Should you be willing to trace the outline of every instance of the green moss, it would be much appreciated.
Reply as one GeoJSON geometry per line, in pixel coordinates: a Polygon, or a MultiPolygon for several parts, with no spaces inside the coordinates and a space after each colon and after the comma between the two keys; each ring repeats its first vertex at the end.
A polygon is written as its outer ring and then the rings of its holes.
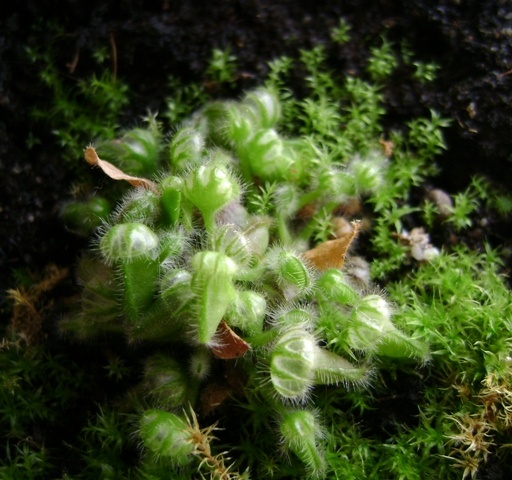
{"type": "MultiPolygon", "coordinates": [[[[40,77],[42,88],[46,90],[50,101],[48,105],[35,107],[31,113],[37,125],[46,127],[51,126],[51,132],[56,138],[57,144],[61,147],[62,157],[68,164],[69,169],[76,163],[76,156],[91,139],[112,139],[118,134],[121,113],[129,101],[127,85],[113,74],[110,68],[102,69],[100,73],[93,73],[89,77],[81,79],[75,84],[69,82],[65,75],[57,68],[55,60],[52,56],[51,50],[27,50],[27,55],[33,62],[41,66],[40,77]]],[[[41,142],[32,135],[31,143],[36,144],[41,142]]]]}

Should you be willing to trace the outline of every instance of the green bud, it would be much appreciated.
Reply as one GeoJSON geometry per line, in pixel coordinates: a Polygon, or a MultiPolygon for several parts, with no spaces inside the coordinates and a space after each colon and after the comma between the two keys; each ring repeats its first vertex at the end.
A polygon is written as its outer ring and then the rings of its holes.
{"type": "Polygon", "coordinates": [[[394,327],[393,331],[389,331],[377,345],[376,354],[389,357],[402,359],[415,358],[423,360],[429,360],[429,355],[428,346],[424,343],[418,340],[412,338],[394,327]]]}
{"type": "Polygon", "coordinates": [[[317,348],[316,341],[312,334],[300,328],[295,328],[287,331],[279,338],[275,344],[271,355],[270,370],[272,384],[279,395],[286,399],[302,402],[306,399],[314,383],[314,374],[315,356],[317,348]]]}
{"type": "Polygon", "coordinates": [[[346,202],[347,198],[351,198],[357,196],[358,192],[356,181],[352,173],[345,170],[333,172],[334,174],[332,178],[332,187],[328,190],[324,191],[334,200],[341,203],[346,202]]]}
{"type": "Polygon", "coordinates": [[[299,327],[303,328],[308,329],[314,325],[313,316],[311,312],[305,308],[295,308],[284,312],[278,316],[275,322],[276,326],[282,329],[288,329],[294,327],[299,327]]]}
{"type": "Polygon", "coordinates": [[[252,253],[259,256],[263,256],[267,250],[270,236],[269,231],[271,224],[271,219],[267,217],[262,217],[252,216],[245,227],[243,232],[245,236],[249,241],[250,246],[252,253]]]}
{"type": "Polygon", "coordinates": [[[182,285],[190,285],[191,275],[188,270],[182,269],[174,269],[168,271],[162,278],[160,282],[160,289],[162,297],[169,296],[173,296],[180,290],[182,285]]]}
{"type": "Polygon", "coordinates": [[[250,290],[239,292],[235,300],[231,305],[226,313],[227,320],[230,325],[239,328],[249,335],[255,335],[263,332],[263,326],[267,304],[265,299],[262,295],[250,290]]]}
{"type": "Polygon", "coordinates": [[[388,303],[385,299],[378,295],[368,295],[362,299],[354,311],[356,319],[353,323],[350,330],[351,334],[350,337],[353,348],[365,349],[371,349],[376,354],[390,357],[403,359],[412,357],[424,359],[428,359],[428,349],[426,345],[421,342],[411,338],[407,335],[396,328],[391,319],[392,314],[391,309],[388,303]]]}
{"type": "Polygon", "coordinates": [[[221,208],[237,197],[240,192],[240,188],[236,180],[225,167],[211,163],[201,166],[195,170],[191,171],[185,180],[184,184],[183,193],[191,203],[201,211],[204,219],[206,228],[212,230],[215,224],[214,217],[215,213],[221,208]]]}
{"type": "Polygon", "coordinates": [[[114,216],[117,223],[142,223],[148,225],[154,224],[160,213],[160,200],[159,196],[150,190],[142,188],[137,188],[128,194],[121,205],[116,211],[114,216]]]}
{"type": "Polygon", "coordinates": [[[234,261],[222,253],[211,251],[202,251],[195,254],[192,260],[192,266],[194,273],[193,282],[197,282],[198,280],[214,276],[220,276],[230,278],[236,273],[237,267],[234,261]]]}
{"type": "Polygon", "coordinates": [[[159,270],[159,263],[157,259],[159,243],[159,237],[147,226],[139,223],[124,223],[113,226],[100,240],[100,250],[105,259],[109,262],[115,262],[120,269],[123,288],[123,308],[126,318],[132,322],[136,320],[139,315],[151,305],[154,296],[159,270]]]}
{"type": "Polygon", "coordinates": [[[389,303],[381,296],[376,294],[372,294],[364,297],[360,300],[356,307],[357,314],[362,322],[369,322],[376,323],[383,326],[385,328],[391,324],[391,318],[392,312],[389,303]]]}
{"type": "Polygon", "coordinates": [[[291,150],[286,148],[283,140],[277,132],[273,129],[263,129],[256,132],[239,150],[240,161],[247,166],[252,175],[256,176],[263,181],[279,181],[287,178],[294,161],[291,150]]]}
{"type": "Polygon", "coordinates": [[[193,294],[190,285],[192,276],[187,270],[181,269],[169,270],[162,278],[160,282],[160,296],[169,307],[170,311],[172,311],[174,316],[178,317],[183,314],[190,311],[193,297],[193,294]]]}
{"type": "Polygon", "coordinates": [[[184,127],[177,132],[173,137],[170,144],[170,163],[172,171],[178,173],[182,172],[192,167],[201,163],[201,159],[205,144],[204,136],[198,131],[191,127],[184,127]]]}
{"type": "Polygon", "coordinates": [[[304,463],[308,470],[309,478],[317,478],[322,477],[325,469],[325,461],[322,449],[319,444],[319,440],[323,438],[323,432],[313,412],[302,410],[293,410],[285,413],[282,417],[280,425],[280,431],[284,446],[291,451],[304,463]]]}
{"type": "Polygon", "coordinates": [[[277,261],[273,268],[277,276],[278,281],[282,288],[286,298],[292,298],[305,292],[313,285],[313,279],[311,274],[304,262],[298,255],[287,251],[282,251],[277,257],[277,261]]]}
{"type": "Polygon", "coordinates": [[[122,327],[119,321],[118,299],[119,295],[118,286],[115,280],[115,273],[113,269],[97,259],[85,254],[80,260],[77,271],[77,276],[83,285],[83,289],[79,307],[81,311],[73,312],[61,321],[60,326],[63,330],[74,333],[79,338],[83,340],[96,337],[99,333],[108,332],[122,332],[122,327]]]}
{"type": "Polygon", "coordinates": [[[259,88],[247,94],[242,103],[242,108],[247,106],[247,113],[251,119],[251,123],[257,128],[262,129],[269,129],[274,127],[279,121],[281,114],[281,107],[277,95],[269,90],[263,88],[259,88]]]}
{"type": "Polygon", "coordinates": [[[148,175],[154,173],[158,167],[159,148],[160,140],[159,135],[148,129],[143,129],[137,128],[125,134],[122,139],[122,143],[124,147],[123,161],[126,165],[130,173],[138,175],[148,175]]]}
{"type": "Polygon", "coordinates": [[[192,262],[192,271],[191,287],[195,297],[198,340],[200,344],[207,344],[211,342],[219,325],[229,306],[236,299],[236,291],[231,281],[237,270],[237,264],[223,253],[208,251],[203,251],[194,255],[192,262]]]}
{"type": "Polygon", "coordinates": [[[344,358],[317,345],[315,337],[301,326],[297,326],[285,332],[277,341],[272,351],[270,369],[272,383],[277,392],[286,399],[300,402],[305,400],[313,385],[364,382],[368,372],[367,368],[355,366],[344,358]]]}
{"type": "Polygon", "coordinates": [[[193,458],[194,444],[193,444],[190,431],[186,421],[180,417],[172,413],[161,410],[153,409],[145,412],[140,421],[140,425],[139,434],[145,447],[157,457],[165,457],[169,459],[176,465],[185,465],[191,462],[193,458]]]}
{"type": "Polygon", "coordinates": [[[209,246],[211,250],[223,253],[236,262],[240,267],[248,265],[251,257],[251,251],[249,242],[245,236],[232,228],[232,225],[223,225],[216,228],[209,234],[209,246]]]}
{"type": "Polygon", "coordinates": [[[164,408],[175,408],[181,405],[187,400],[188,393],[188,375],[183,369],[178,361],[173,358],[160,354],[156,354],[146,360],[144,370],[145,386],[156,403],[164,408]]]}
{"type": "Polygon", "coordinates": [[[183,186],[183,181],[180,177],[171,176],[164,179],[161,183],[161,195],[160,200],[162,220],[163,224],[167,226],[176,225],[180,217],[181,197],[181,190],[183,186]]]}
{"type": "Polygon", "coordinates": [[[109,262],[121,261],[125,262],[129,262],[137,259],[146,258],[150,259],[155,258],[159,244],[158,236],[151,229],[145,225],[140,223],[121,223],[112,227],[100,240],[100,250],[104,258],[109,262]]]}
{"type": "Polygon", "coordinates": [[[359,296],[355,290],[347,283],[342,272],[336,269],[329,269],[318,279],[315,285],[319,301],[335,302],[341,305],[354,305],[359,300],[359,296]]]}
{"type": "Polygon", "coordinates": [[[315,367],[315,384],[320,385],[326,385],[344,383],[342,384],[353,383],[365,383],[368,375],[368,368],[356,366],[342,357],[324,348],[317,347],[315,367]]]}
{"type": "Polygon", "coordinates": [[[344,203],[351,197],[355,196],[357,192],[353,175],[330,165],[327,164],[319,167],[322,169],[318,172],[313,190],[304,198],[309,202],[313,202],[319,199],[323,203],[329,202],[344,203]]]}
{"type": "Polygon", "coordinates": [[[166,269],[174,265],[178,258],[183,252],[187,243],[187,239],[183,230],[179,228],[174,229],[161,232],[159,236],[160,247],[159,258],[161,263],[160,264],[163,269],[166,269]]]}
{"type": "Polygon", "coordinates": [[[84,202],[72,202],[65,205],[61,210],[61,214],[67,227],[72,231],[78,234],[86,236],[90,235],[97,228],[108,218],[111,209],[108,201],[102,197],[95,196],[84,202]]]}
{"type": "Polygon", "coordinates": [[[248,111],[239,105],[232,104],[227,106],[226,111],[226,116],[224,126],[224,132],[226,139],[227,139],[236,146],[239,146],[246,142],[247,138],[251,136],[256,127],[248,111]]]}
{"type": "Polygon", "coordinates": [[[373,294],[364,297],[356,304],[350,318],[350,325],[348,339],[350,347],[359,350],[375,350],[387,333],[395,329],[391,321],[391,310],[389,304],[379,295],[373,294]]]}
{"type": "Polygon", "coordinates": [[[244,129],[248,124],[242,119],[236,117],[239,107],[237,103],[228,101],[215,101],[207,104],[198,112],[192,118],[191,126],[199,131],[206,138],[209,145],[213,145],[222,148],[231,148],[234,139],[233,134],[240,128],[244,129]],[[243,121],[238,125],[237,124],[239,120],[243,121]]]}
{"type": "Polygon", "coordinates": [[[246,224],[249,218],[249,214],[245,208],[238,199],[233,201],[232,201],[224,207],[222,209],[217,216],[217,220],[219,225],[231,225],[234,229],[239,229],[246,224]]]}

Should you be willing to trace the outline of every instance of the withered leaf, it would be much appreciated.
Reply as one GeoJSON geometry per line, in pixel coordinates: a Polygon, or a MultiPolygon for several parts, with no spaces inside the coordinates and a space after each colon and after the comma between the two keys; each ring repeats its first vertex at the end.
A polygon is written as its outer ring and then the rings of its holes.
{"type": "Polygon", "coordinates": [[[117,167],[107,161],[103,160],[98,157],[97,153],[93,147],[90,146],[85,149],[84,156],[87,162],[91,165],[100,167],[104,173],[114,180],[122,180],[126,181],[135,187],[143,187],[152,190],[156,190],[156,185],[150,180],[129,175],[125,173],[117,167]]]}
{"type": "Polygon", "coordinates": [[[346,254],[351,244],[359,232],[360,222],[356,221],[351,222],[352,230],[345,233],[340,237],[333,240],[329,240],[320,244],[314,248],[307,251],[302,256],[308,261],[308,263],[318,270],[323,271],[333,268],[340,268],[343,266],[346,254]]]}
{"type": "Polygon", "coordinates": [[[250,345],[233,331],[227,324],[225,321],[221,321],[217,329],[215,337],[218,341],[217,345],[211,348],[212,353],[217,357],[225,360],[238,358],[245,354],[246,351],[250,349],[250,345]]]}

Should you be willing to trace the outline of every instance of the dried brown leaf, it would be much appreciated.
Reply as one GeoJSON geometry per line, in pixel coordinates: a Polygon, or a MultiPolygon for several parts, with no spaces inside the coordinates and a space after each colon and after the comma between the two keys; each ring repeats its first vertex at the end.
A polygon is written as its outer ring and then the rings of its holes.
{"type": "Polygon", "coordinates": [[[352,227],[351,231],[348,231],[338,238],[321,243],[316,247],[305,252],[303,256],[308,262],[311,265],[318,270],[323,271],[333,268],[341,268],[344,263],[346,254],[351,244],[359,232],[360,226],[360,221],[356,221],[351,223],[352,227]]]}
{"type": "Polygon", "coordinates": [[[250,345],[233,331],[224,321],[221,321],[217,329],[215,338],[219,343],[211,348],[212,353],[217,357],[225,360],[238,358],[245,354],[246,351],[250,349],[250,345]]]}
{"type": "Polygon", "coordinates": [[[147,179],[139,177],[132,176],[125,173],[117,167],[107,161],[103,160],[98,157],[97,153],[93,147],[89,145],[86,149],[84,153],[85,160],[91,165],[100,167],[104,173],[114,180],[122,180],[126,181],[135,187],[143,187],[152,190],[156,189],[155,183],[147,179]]]}

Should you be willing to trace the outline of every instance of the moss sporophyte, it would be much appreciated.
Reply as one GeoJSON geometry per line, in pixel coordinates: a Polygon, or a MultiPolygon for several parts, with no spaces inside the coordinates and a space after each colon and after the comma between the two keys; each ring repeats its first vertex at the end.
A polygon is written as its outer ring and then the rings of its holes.
{"type": "Polygon", "coordinates": [[[85,339],[116,331],[133,344],[153,343],[156,353],[145,359],[140,418],[138,432],[149,462],[168,461],[176,467],[194,463],[215,473],[220,463],[209,461],[190,422],[189,407],[200,413],[217,408],[208,402],[208,377],[222,363],[236,358],[243,384],[258,395],[239,393],[237,401],[250,398],[251,407],[270,412],[275,424],[275,445],[296,459],[299,469],[312,478],[325,476],[327,465],[324,452],[328,437],[315,401],[315,392],[321,385],[367,386],[375,372],[374,357],[424,361],[429,357],[427,346],[398,329],[392,322],[392,307],[384,297],[343,272],[344,259],[361,226],[347,222],[345,230],[319,243],[314,243],[314,220],[301,217],[303,211],[333,211],[340,201],[378,190],[383,183],[387,161],[383,153],[372,151],[368,157],[357,156],[346,166],[331,160],[311,138],[286,136],[278,132],[282,104],[271,88],[258,88],[239,100],[207,103],[175,132],[166,147],[161,131],[137,129],[124,136],[119,144],[86,148],[86,161],[101,168],[112,179],[128,181],[133,188],[98,230],[95,253],[82,258],[79,272],[84,286],[80,311],[62,322],[62,327],[85,339]],[[266,213],[253,210],[257,194],[272,185],[271,207],[266,213]],[[122,162],[111,152],[122,152],[122,162]],[[111,157],[100,159],[103,151],[111,157]]]}

